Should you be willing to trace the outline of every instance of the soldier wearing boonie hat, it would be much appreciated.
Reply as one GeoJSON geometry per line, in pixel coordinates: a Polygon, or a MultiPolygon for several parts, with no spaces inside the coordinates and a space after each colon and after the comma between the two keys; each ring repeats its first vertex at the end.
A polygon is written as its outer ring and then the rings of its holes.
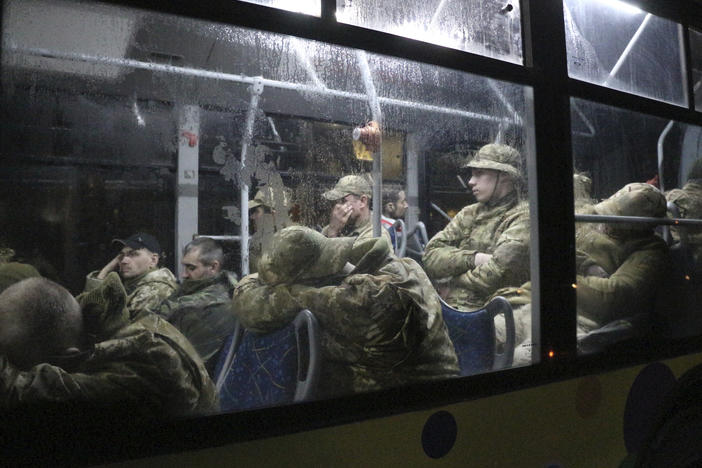
{"type": "MultiPolygon", "coordinates": [[[[655,302],[656,295],[667,269],[668,250],[664,241],[654,233],[653,225],[637,223],[610,223],[604,230],[590,229],[576,239],[577,259],[576,267],[577,277],[578,333],[582,335],[616,320],[629,321],[635,316],[646,316],[655,302]]],[[[628,184],[608,198],[594,206],[595,213],[605,215],[646,217],[666,217],[666,201],[664,195],[655,187],[649,184],[636,182],[628,184]]]]}
{"type": "Polygon", "coordinates": [[[527,204],[520,200],[520,191],[524,184],[522,157],[516,149],[504,144],[487,144],[481,148],[464,167],[473,171],[468,184],[477,202],[463,208],[442,231],[435,235],[427,245],[423,258],[423,263],[429,276],[435,283],[446,301],[453,306],[463,310],[478,309],[490,300],[497,289],[512,286],[516,287],[529,280],[529,221],[527,204]]]}
{"type": "Polygon", "coordinates": [[[245,277],[234,290],[233,308],[243,326],[256,332],[265,333],[287,325],[303,307],[311,310],[320,322],[321,335],[323,362],[319,397],[375,390],[423,380],[452,377],[458,374],[457,359],[442,318],[438,298],[423,270],[414,260],[394,257],[388,244],[381,239],[328,238],[309,228],[298,226],[287,228],[275,234],[270,250],[265,253],[259,265],[259,273],[245,277]]]}
{"type": "MultiPolygon", "coordinates": [[[[359,175],[348,175],[339,179],[333,188],[323,193],[322,197],[333,203],[329,224],[323,228],[322,234],[329,238],[342,237],[352,237],[362,239],[373,237],[373,231],[370,208],[372,196],[372,187],[367,176],[359,175]]],[[[387,230],[381,229],[381,235],[391,246],[391,239],[387,230]]]]}
{"type": "Polygon", "coordinates": [[[293,206],[292,199],[292,191],[288,188],[269,184],[260,188],[256,193],[253,199],[249,200],[249,217],[253,233],[249,243],[249,271],[252,273],[257,271],[257,265],[265,246],[269,243],[272,235],[283,228],[294,224],[290,216],[290,212],[293,206]]]}
{"type": "Polygon", "coordinates": [[[132,235],[125,239],[114,239],[112,243],[121,247],[120,252],[99,271],[94,271],[88,274],[84,291],[89,291],[98,287],[111,271],[118,271],[128,296],[127,301],[127,307],[132,314],[145,309],[153,310],[177,289],[177,282],[172,272],[166,268],[157,268],[162,253],[160,245],[155,237],[147,233],[140,232],[132,235]]]}

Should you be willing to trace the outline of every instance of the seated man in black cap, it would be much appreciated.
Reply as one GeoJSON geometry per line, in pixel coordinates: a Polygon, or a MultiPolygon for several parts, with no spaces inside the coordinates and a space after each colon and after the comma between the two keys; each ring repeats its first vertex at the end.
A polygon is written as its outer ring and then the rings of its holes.
{"type": "Polygon", "coordinates": [[[24,404],[31,404],[75,402],[98,406],[120,404],[121,411],[137,411],[136,415],[177,416],[211,412],[217,409],[217,394],[200,358],[185,337],[158,315],[143,311],[131,317],[125,306],[126,294],[116,273],[110,273],[98,288],[74,298],[65,288],[45,278],[29,278],[14,284],[0,294],[0,409],[5,410],[24,404]]]}
{"type": "Polygon", "coordinates": [[[99,271],[93,271],[87,277],[85,290],[89,291],[99,286],[109,273],[113,271],[118,271],[128,296],[126,305],[132,316],[137,311],[146,309],[153,310],[159,306],[161,302],[172,294],[177,288],[177,282],[172,272],[166,268],[158,268],[161,249],[157,240],[151,235],[144,233],[137,233],[124,240],[116,239],[112,242],[123,246],[121,252],[99,271]]]}

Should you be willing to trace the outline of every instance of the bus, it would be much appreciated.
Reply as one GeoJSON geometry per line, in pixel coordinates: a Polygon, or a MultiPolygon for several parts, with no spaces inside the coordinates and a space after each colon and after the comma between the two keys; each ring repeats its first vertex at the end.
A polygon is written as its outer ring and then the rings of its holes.
{"type": "MultiPolygon", "coordinates": [[[[587,174],[593,205],[635,181],[649,183],[665,194],[695,182],[693,169],[702,156],[702,5],[692,0],[519,0],[203,0],[199,2],[27,0],[2,1],[2,89],[0,238],[3,260],[27,262],[77,296],[89,272],[101,269],[116,254],[110,242],[140,231],[155,235],[163,248],[162,264],[178,274],[185,244],[197,237],[213,237],[225,247],[228,268],[241,279],[250,273],[257,225],[249,218],[251,201],[267,189],[281,196],[286,221],[318,229],[329,223],[330,205],[321,195],[347,174],[361,174],[372,184],[373,233],[380,236],[383,186],[401,187],[409,203],[395,247],[421,265],[423,248],[463,207],[475,203],[464,166],[486,143],[506,144],[520,152],[529,225],[530,335],[528,362],[506,359],[484,367],[460,377],[322,398],[307,396],[274,404],[235,408],[199,417],[157,420],[70,405],[53,409],[24,407],[3,413],[4,461],[9,465],[50,465],[299,466],[526,466],[533,467],[694,466],[701,461],[702,323],[699,319],[700,263],[693,241],[701,219],[669,202],[667,217],[639,217],[577,212],[573,174],[587,174]],[[668,265],[640,311],[623,305],[620,317],[645,317],[642,329],[616,324],[587,338],[600,345],[588,349],[578,331],[577,231],[583,226],[613,226],[623,223],[649,229],[666,244],[668,265]]],[[[221,349],[222,366],[235,357],[221,349]]]]}

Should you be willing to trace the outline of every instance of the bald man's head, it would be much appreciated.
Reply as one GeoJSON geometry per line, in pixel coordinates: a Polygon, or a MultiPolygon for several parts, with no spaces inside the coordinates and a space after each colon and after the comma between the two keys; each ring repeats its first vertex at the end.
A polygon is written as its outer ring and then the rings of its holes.
{"type": "Polygon", "coordinates": [[[0,354],[6,355],[15,366],[26,369],[43,362],[50,362],[52,357],[66,354],[67,350],[80,347],[83,323],[80,306],[69,292],[61,286],[45,278],[29,278],[14,284],[0,294],[0,354]]]}

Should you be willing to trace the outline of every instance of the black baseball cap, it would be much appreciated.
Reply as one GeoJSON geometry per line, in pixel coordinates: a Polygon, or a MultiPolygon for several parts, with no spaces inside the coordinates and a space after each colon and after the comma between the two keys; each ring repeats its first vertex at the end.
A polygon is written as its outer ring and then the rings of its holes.
{"type": "Polygon", "coordinates": [[[154,253],[161,255],[161,249],[159,243],[154,236],[146,233],[136,233],[124,240],[120,239],[113,239],[112,243],[120,244],[136,250],[139,249],[144,248],[154,253]]]}

